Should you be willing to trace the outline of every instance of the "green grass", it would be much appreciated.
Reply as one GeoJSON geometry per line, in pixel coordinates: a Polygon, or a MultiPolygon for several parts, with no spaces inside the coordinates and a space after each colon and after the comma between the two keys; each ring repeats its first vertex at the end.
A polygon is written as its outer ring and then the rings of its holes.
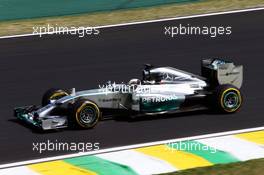
{"type": "Polygon", "coordinates": [[[33,33],[33,26],[45,26],[48,24],[55,26],[55,25],[64,26],[74,26],[76,27],[81,26],[85,27],[92,26],[106,25],[113,24],[139,21],[165,18],[198,14],[231,10],[248,8],[259,7],[264,7],[264,0],[204,0],[196,2],[192,3],[180,4],[174,4],[152,7],[146,8],[142,8],[126,10],[121,10],[110,12],[105,12],[89,14],[85,14],[69,16],[65,16],[44,18],[22,20],[12,21],[0,22],[0,36],[4,36],[18,34],[33,33]]]}
{"type": "Polygon", "coordinates": [[[198,168],[180,171],[179,172],[163,174],[164,175],[264,175],[264,159],[258,159],[256,160],[252,160],[244,162],[235,163],[218,165],[208,167],[198,168]]]}

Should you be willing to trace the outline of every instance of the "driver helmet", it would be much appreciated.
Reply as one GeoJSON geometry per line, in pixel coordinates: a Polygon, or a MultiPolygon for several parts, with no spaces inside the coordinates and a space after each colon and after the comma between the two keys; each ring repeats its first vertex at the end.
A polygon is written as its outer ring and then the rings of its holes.
{"type": "Polygon", "coordinates": [[[137,79],[132,79],[127,83],[130,85],[139,85],[141,82],[141,80],[137,79]]]}

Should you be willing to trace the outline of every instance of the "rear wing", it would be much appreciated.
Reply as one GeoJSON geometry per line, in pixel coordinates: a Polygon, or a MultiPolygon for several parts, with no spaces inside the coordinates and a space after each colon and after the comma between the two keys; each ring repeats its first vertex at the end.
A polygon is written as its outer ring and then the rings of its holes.
{"type": "Polygon", "coordinates": [[[205,59],[203,60],[202,61],[202,76],[206,78],[210,84],[210,85],[215,86],[227,84],[230,84],[238,88],[239,89],[241,88],[243,81],[243,66],[241,65],[236,66],[233,62],[226,61],[218,59],[205,59]]]}

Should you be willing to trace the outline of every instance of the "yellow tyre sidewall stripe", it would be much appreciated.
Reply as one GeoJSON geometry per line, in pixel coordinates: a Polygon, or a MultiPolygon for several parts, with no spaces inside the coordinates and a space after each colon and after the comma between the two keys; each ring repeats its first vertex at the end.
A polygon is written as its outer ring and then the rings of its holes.
{"type": "Polygon", "coordinates": [[[51,99],[52,101],[52,99],[57,97],[60,96],[67,96],[69,94],[65,92],[57,92],[53,94],[49,99],[51,99]]]}
{"type": "Polygon", "coordinates": [[[79,118],[79,115],[82,109],[87,105],[89,105],[89,104],[94,106],[96,110],[98,115],[96,120],[92,126],[90,127],[92,127],[97,124],[98,121],[100,117],[100,110],[96,104],[92,102],[88,101],[87,101],[83,103],[77,110],[75,115],[77,123],[82,127],[86,128],[86,126],[81,123],[78,118],[79,118]]]}
{"type": "Polygon", "coordinates": [[[227,112],[233,112],[240,108],[240,107],[242,103],[242,99],[241,94],[239,90],[235,88],[229,88],[227,89],[222,93],[221,98],[221,105],[222,109],[223,109],[227,112]],[[230,109],[230,110],[225,108],[224,105],[224,95],[229,91],[235,91],[237,94],[239,99],[239,103],[241,103],[234,109],[230,109]]]}
{"type": "Polygon", "coordinates": [[[241,139],[247,140],[248,141],[253,142],[257,144],[262,145],[264,146],[264,131],[255,131],[257,132],[253,132],[240,134],[234,135],[237,137],[241,139]]]}
{"type": "Polygon", "coordinates": [[[97,175],[95,172],[89,171],[69,164],[63,161],[51,161],[53,162],[48,162],[31,165],[28,166],[30,169],[42,175],[97,175]]]}
{"type": "Polygon", "coordinates": [[[159,146],[155,146],[143,148],[134,149],[137,151],[141,152],[145,154],[153,157],[158,158],[169,163],[177,169],[182,170],[191,168],[208,166],[213,165],[213,164],[203,158],[187,152],[181,151],[174,149],[172,149],[165,145],[161,145],[159,146]]]}

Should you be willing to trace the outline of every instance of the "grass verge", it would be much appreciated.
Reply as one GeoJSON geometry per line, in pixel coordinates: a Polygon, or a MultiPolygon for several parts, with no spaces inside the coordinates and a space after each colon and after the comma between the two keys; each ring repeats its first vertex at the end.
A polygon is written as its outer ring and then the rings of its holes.
{"type": "Polygon", "coordinates": [[[191,169],[172,173],[162,174],[165,175],[263,175],[264,173],[264,159],[258,159],[256,160],[252,160],[244,162],[235,163],[218,165],[208,167],[191,169]]]}
{"type": "Polygon", "coordinates": [[[121,10],[110,12],[104,12],[89,14],[84,14],[68,16],[53,17],[32,19],[11,21],[6,21],[0,22],[0,36],[4,36],[20,34],[31,33],[33,32],[33,26],[45,26],[49,24],[53,26],[57,25],[60,26],[69,26],[67,27],[76,26],[74,27],[82,26],[86,27],[91,26],[96,26],[138,21],[157,19],[172,17],[191,15],[198,14],[214,12],[225,11],[239,9],[258,7],[264,7],[264,0],[203,0],[196,2],[192,3],[180,4],[174,4],[151,7],[145,8],[141,8],[125,10],[121,10]]]}

